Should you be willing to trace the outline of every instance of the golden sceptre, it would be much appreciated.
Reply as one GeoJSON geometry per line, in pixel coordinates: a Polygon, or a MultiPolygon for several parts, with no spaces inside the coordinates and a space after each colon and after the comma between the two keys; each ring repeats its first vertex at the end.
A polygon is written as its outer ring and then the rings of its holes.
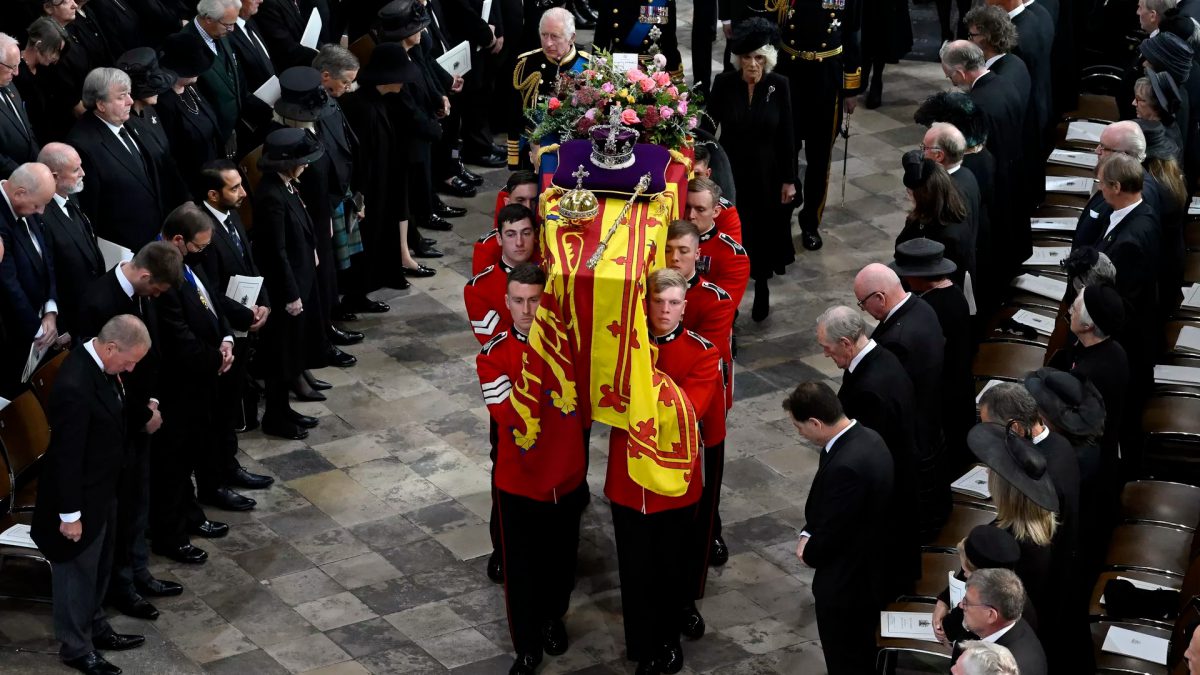
{"type": "Polygon", "coordinates": [[[620,213],[593,254],[586,263],[586,268],[595,270],[607,249],[608,243],[619,227],[627,217],[634,203],[649,186],[651,178],[651,174],[645,173],[639,180],[631,197],[624,205],[620,213]]]}

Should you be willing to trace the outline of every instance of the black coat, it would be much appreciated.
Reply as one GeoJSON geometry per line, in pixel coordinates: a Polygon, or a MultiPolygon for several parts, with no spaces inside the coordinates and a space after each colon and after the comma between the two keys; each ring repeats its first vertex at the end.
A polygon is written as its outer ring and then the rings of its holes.
{"type": "Polygon", "coordinates": [[[74,329],[78,322],[78,313],[82,296],[91,283],[102,276],[106,270],[103,257],[97,246],[91,226],[86,216],[73,198],[68,198],[71,214],[65,213],[55,200],[47,205],[42,215],[44,238],[53,254],[59,313],[57,324],[59,333],[70,333],[77,340],[85,338],[74,329]]]}
{"type": "Polygon", "coordinates": [[[111,65],[115,59],[102,35],[101,30],[94,20],[83,11],[79,11],[74,21],[66,27],[70,45],[62,54],[58,62],[50,66],[43,66],[38,69],[38,86],[45,91],[47,99],[47,119],[34,122],[39,142],[62,141],[72,130],[76,120],[74,109],[81,99],[82,86],[87,74],[96,67],[111,65]]]}
{"type": "Polygon", "coordinates": [[[750,255],[753,279],[767,279],[796,260],[790,225],[792,206],[780,203],[782,186],[787,183],[797,184],[797,165],[789,84],[787,78],[777,73],[768,73],[756,84],[752,102],[745,84],[737,70],[718,75],[713,83],[707,111],[720,135],[720,142],[729,159],[738,196],[738,210],[743,222],[743,244],[750,255]]]}
{"type": "Polygon", "coordinates": [[[87,177],[84,191],[79,195],[80,201],[96,228],[97,235],[136,251],[158,236],[164,217],[161,188],[156,164],[146,151],[146,143],[138,143],[144,163],[140,163],[98,117],[90,112],[79,119],[67,140],[80,154],[87,177]]]}
{"type": "Polygon", "coordinates": [[[197,290],[185,278],[180,285],[165,292],[153,300],[157,318],[162,357],[159,388],[163,418],[171,423],[181,419],[201,423],[209,421],[213,412],[211,402],[216,390],[218,373],[222,363],[220,348],[224,337],[232,334],[233,330],[223,314],[219,300],[224,291],[205,277],[203,268],[198,265],[191,268],[194,275],[205,288],[212,302],[212,309],[205,307],[197,290]]]}
{"type": "MultiPolygon", "coordinates": [[[[315,5],[314,0],[298,0],[299,12],[291,0],[264,0],[259,10],[256,20],[271,56],[276,72],[280,73],[290,67],[299,65],[310,66],[317,53],[315,50],[303,46],[299,43],[315,5]]],[[[323,22],[327,23],[328,16],[322,16],[323,22]]]]}
{"type": "Polygon", "coordinates": [[[16,86],[11,85],[6,87],[0,87],[0,178],[7,178],[20,164],[36,161],[40,148],[22,98],[16,86]],[[11,99],[13,107],[4,101],[4,93],[11,99]]]}
{"type": "Polygon", "coordinates": [[[1019,179],[1024,169],[1024,131],[1026,103],[1009,82],[990,72],[977,79],[970,91],[971,98],[984,113],[988,126],[988,138],[986,145],[996,160],[996,172],[993,178],[994,195],[1003,196],[994,203],[1003,209],[994,209],[991,225],[995,264],[993,268],[999,275],[1010,275],[1031,255],[1032,241],[1024,192],[1027,186],[1019,179]]]}
{"type": "Polygon", "coordinates": [[[249,93],[254,91],[277,73],[267,54],[251,38],[251,33],[259,39],[265,47],[266,41],[259,29],[256,19],[252,17],[245,20],[244,26],[239,26],[228,38],[243,72],[249,93]]]}
{"type": "Polygon", "coordinates": [[[47,414],[52,430],[49,447],[43,457],[31,534],[45,558],[54,562],[66,562],[75,558],[94,540],[108,520],[125,460],[126,425],[116,379],[105,374],[84,347],[71,351],[61,366],[50,398],[47,414]],[[78,542],[71,542],[59,532],[60,514],[81,512],[82,536],[78,542]]]}
{"type": "Polygon", "coordinates": [[[1036,3],[1027,6],[1012,21],[1018,32],[1018,45],[1013,52],[1026,64],[1031,83],[1030,96],[1031,110],[1036,116],[1036,129],[1040,132],[1037,139],[1039,149],[1047,129],[1051,124],[1053,97],[1051,74],[1051,53],[1054,37],[1054,25],[1045,9],[1036,3]]]}
{"type": "Polygon", "coordinates": [[[965,286],[965,274],[970,271],[973,278],[977,277],[975,266],[977,239],[976,223],[967,213],[967,217],[957,223],[953,221],[925,223],[908,218],[905,225],[895,241],[896,245],[917,238],[927,238],[941,243],[945,248],[944,257],[954,262],[958,268],[949,276],[961,289],[965,286]]]}
{"type": "Polygon", "coordinates": [[[136,47],[149,46],[157,47],[159,41],[156,35],[147,30],[135,7],[127,0],[89,0],[87,10],[93,17],[100,28],[110,53],[118,57],[125,52],[136,47]]]}
{"type": "Polygon", "coordinates": [[[973,361],[976,351],[976,344],[972,335],[971,318],[968,305],[963,293],[957,286],[930,289],[920,297],[934,309],[945,343],[942,373],[942,424],[951,462],[960,462],[969,456],[966,444],[966,436],[976,419],[973,361]]]}
{"type": "Polygon", "coordinates": [[[1010,630],[998,639],[996,643],[1009,649],[1017,663],[1019,672],[1023,675],[1048,675],[1048,669],[1044,649],[1038,637],[1027,623],[1021,618],[1010,630]]]}
{"type": "Polygon", "coordinates": [[[41,325],[41,311],[46,302],[57,298],[53,251],[44,238],[40,220],[35,216],[27,216],[28,230],[18,220],[6,204],[0,200],[0,239],[3,239],[5,254],[0,263],[0,311],[11,342],[9,357],[18,361],[23,365],[34,337],[41,325]],[[41,250],[39,254],[30,238],[30,230],[41,250]]]}
{"type": "Polygon", "coordinates": [[[175,163],[189,189],[189,196],[199,196],[202,189],[199,180],[200,169],[206,162],[225,157],[223,135],[217,113],[209,101],[193,87],[186,87],[181,95],[172,90],[160,95],[156,106],[162,127],[168,139],[175,163]]]}
{"type": "MultiPolygon", "coordinates": [[[[977,286],[979,282],[977,254],[981,247],[981,233],[988,231],[985,222],[989,216],[984,209],[984,204],[980,187],[974,173],[968,167],[960,165],[958,169],[950,175],[964,200],[967,210],[967,215],[963,222],[970,237],[969,249],[965,252],[969,255],[961,264],[967,266],[963,272],[969,272],[973,281],[973,286],[977,286]]],[[[959,278],[955,278],[955,282],[965,289],[965,285],[959,278]]],[[[960,278],[964,275],[956,273],[960,278]]],[[[955,264],[960,264],[957,259],[955,264]]]]}
{"type": "Polygon", "coordinates": [[[163,196],[164,212],[169,213],[176,206],[192,199],[191,190],[185,181],[172,150],[172,146],[157,110],[154,106],[145,106],[141,112],[133,110],[126,125],[131,131],[155,166],[160,187],[163,196]]]}
{"type": "Polygon", "coordinates": [[[878,344],[895,354],[912,381],[917,403],[917,457],[927,458],[939,452],[942,445],[941,392],[945,342],[936,313],[927,302],[914,294],[910,294],[908,299],[890,317],[880,322],[871,336],[878,344]]]}
{"type": "MultiPolygon", "coordinates": [[[[235,275],[262,276],[254,260],[251,242],[236,210],[231,210],[228,215],[242,245],[240,250],[224,224],[218,221],[211,211],[201,205],[202,211],[212,219],[214,228],[212,241],[204,256],[203,267],[207,278],[212,280],[220,295],[218,302],[232,327],[236,330],[245,332],[254,321],[253,311],[224,294],[230,278],[235,275]]],[[[269,306],[268,293],[265,284],[253,304],[269,306]]]]}
{"type": "Polygon", "coordinates": [[[1104,434],[1100,443],[1104,456],[1116,461],[1118,439],[1124,413],[1124,403],[1130,375],[1128,359],[1124,347],[1114,339],[1107,339],[1089,348],[1077,343],[1071,352],[1072,362],[1063,364],[1072,372],[1085,378],[1094,384],[1104,401],[1106,414],[1104,434]]]}
{"type": "Polygon", "coordinates": [[[314,256],[317,244],[313,224],[298,194],[289,190],[277,173],[265,173],[255,193],[253,243],[255,258],[265,277],[265,284],[277,308],[267,323],[263,337],[269,346],[269,358],[273,372],[280,377],[295,377],[306,367],[310,322],[320,322],[316,317],[318,311],[317,274],[314,256]],[[302,301],[304,311],[296,317],[287,314],[284,306],[298,299],[302,301]]]}

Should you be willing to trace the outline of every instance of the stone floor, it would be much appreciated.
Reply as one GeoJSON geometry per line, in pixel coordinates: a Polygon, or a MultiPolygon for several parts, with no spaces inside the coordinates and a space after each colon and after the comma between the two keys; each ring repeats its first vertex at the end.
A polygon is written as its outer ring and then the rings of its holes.
{"type": "MultiPolygon", "coordinates": [[[[472,365],[478,346],[466,327],[461,287],[469,275],[471,242],[490,225],[490,207],[505,173],[495,171],[452,233],[437,237],[448,256],[436,262],[437,277],[416,281],[410,291],[381,293],[393,311],[353,325],[370,337],[351,350],[360,359],[357,367],[318,373],[335,384],[326,403],[296,406],[323,421],[305,442],[283,442],[252,433],[242,436],[243,465],[278,478],[273,489],[253,493],[260,506],[247,514],[209,513],[233,525],[228,538],[196,542],[211,553],[203,566],[180,566],[155,558],[154,574],[184,584],[183,596],[155,602],[163,613],[156,623],[114,618],[118,630],[147,635],[143,649],[108,655],[114,663],[133,673],[505,673],[511,661],[502,588],[485,578],[489,500],[487,419],[472,365]]],[[[711,571],[707,597],[699,604],[710,628],[702,640],[685,644],[686,673],[823,673],[810,591],[811,571],[799,565],[793,550],[817,456],[793,431],[780,406],[784,392],[802,380],[837,376],[814,342],[813,319],[829,304],[852,302],[851,276],[868,262],[890,259],[893,239],[902,224],[905,201],[898,156],[921,141],[922,131],[910,120],[918,100],[946,85],[936,64],[905,62],[889,68],[884,108],[855,113],[843,196],[841,160],[833,165],[822,252],[799,252],[798,261],[774,286],[772,316],[760,325],[748,321],[750,297],[739,322],[738,403],[730,419],[722,509],[731,556],[727,565],[711,571]]],[[[602,493],[605,433],[595,433],[589,482],[594,498],[583,519],[577,587],[566,622],[573,643],[566,655],[545,660],[541,673],[627,674],[612,528],[602,493]]],[[[7,673],[65,673],[55,656],[48,605],[0,603],[0,671],[7,673]]],[[[680,2],[684,31],[690,3],[680,2]]]]}

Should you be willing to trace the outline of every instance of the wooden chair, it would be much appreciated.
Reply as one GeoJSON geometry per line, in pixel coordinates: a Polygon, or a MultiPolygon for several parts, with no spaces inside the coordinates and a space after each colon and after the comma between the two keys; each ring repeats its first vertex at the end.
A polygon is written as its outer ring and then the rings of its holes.
{"type": "Polygon", "coordinates": [[[924,547],[924,551],[956,552],[958,543],[964,539],[975,527],[992,523],[996,517],[996,511],[956,503],[952,508],[948,520],[934,540],[924,547]]]}
{"type": "Polygon", "coordinates": [[[1042,367],[1046,358],[1046,348],[1042,346],[1012,342],[985,342],[980,344],[974,361],[972,371],[975,377],[982,380],[997,379],[1011,381],[1022,381],[1027,374],[1042,367]]]}
{"type": "Polygon", "coordinates": [[[1139,480],[1127,483],[1121,494],[1120,520],[1131,523],[1137,522],[1164,525],[1194,531],[1200,523],[1200,487],[1173,482],[1156,480],[1139,480]]]}
{"type": "Polygon", "coordinates": [[[956,573],[960,568],[960,560],[957,552],[933,551],[923,551],[921,555],[922,563],[922,576],[916,583],[911,594],[901,596],[897,601],[904,602],[911,602],[934,603],[940,593],[946,589],[948,582],[948,573],[956,573]]]}
{"type": "MultiPolygon", "coordinates": [[[[1104,122],[1112,122],[1120,119],[1118,106],[1115,98],[1109,95],[1095,94],[1080,94],[1077,106],[1075,110],[1064,112],[1063,119],[1069,121],[1079,119],[1104,122]]],[[[1100,77],[1102,73],[1093,73],[1092,77],[1100,77]]]]}
{"type": "Polygon", "coordinates": [[[30,386],[44,409],[48,408],[50,395],[59,370],[70,350],[64,350],[40,366],[33,374],[30,380],[30,386]]]}
{"type": "Polygon", "coordinates": [[[1069,194],[1055,193],[1046,193],[1042,206],[1064,207],[1072,207],[1081,209],[1085,208],[1090,198],[1090,195],[1069,194]]]}
{"type": "Polygon", "coordinates": [[[1000,308],[993,317],[985,334],[985,341],[990,342],[1012,342],[1047,348],[1051,337],[1042,335],[1031,328],[1021,325],[1014,325],[1011,319],[1018,311],[1023,310],[1052,319],[1057,319],[1057,312],[1045,306],[1029,305],[1009,305],[1000,308]]]}
{"type": "Polygon", "coordinates": [[[1200,392],[1193,388],[1191,392],[1177,391],[1183,387],[1178,387],[1176,391],[1151,396],[1143,408],[1142,425],[1145,436],[1143,455],[1144,465],[1148,476],[1167,476],[1177,480],[1200,480],[1200,392]]]}
{"type": "Polygon", "coordinates": [[[1096,171],[1090,168],[1051,163],[1047,162],[1046,167],[1046,176],[1068,176],[1093,178],[1096,171]]]}
{"type": "MultiPolygon", "coordinates": [[[[260,145],[248,153],[239,164],[239,168],[246,181],[247,191],[252,194],[257,187],[261,179],[262,173],[258,168],[258,161],[263,151],[263,146],[260,145]]],[[[251,200],[247,198],[238,209],[238,213],[247,232],[251,231],[253,224],[253,210],[251,200]]]]}
{"type": "Polygon", "coordinates": [[[1146,582],[1175,589],[1181,589],[1184,580],[1178,577],[1134,570],[1125,570],[1121,571],[1105,571],[1100,574],[1094,587],[1089,605],[1089,616],[1098,619],[1106,619],[1116,621],[1123,621],[1167,628],[1172,624],[1168,621],[1135,617],[1114,617],[1109,615],[1106,604],[1102,604],[1100,600],[1109,581],[1119,578],[1118,577],[1146,582]]]}
{"type": "MultiPolygon", "coordinates": [[[[882,673],[893,672],[898,655],[902,653],[918,654],[949,659],[952,655],[952,647],[941,643],[912,639],[882,638],[881,630],[877,627],[876,634],[876,644],[880,651],[877,657],[876,668],[876,673],[882,673]]],[[[933,612],[933,603],[903,602],[898,602],[887,605],[887,611],[915,612],[933,612]]]]}
{"type": "Polygon", "coordinates": [[[1105,568],[1116,570],[1138,570],[1171,576],[1182,577],[1189,567],[1191,561],[1195,556],[1195,532],[1170,526],[1137,523],[1139,524],[1120,524],[1114,529],[1104,563],[1105,568]]]}
{"type": "Polygon", "coordinates": [[[1186,253],[1183,278],[1185,283],[1190,284],[1200,282],[1200,252],[1196,251],[1190,251],[1186,253]]]}
{"type": "Polygon", "coordinates": [[[1119,627],[1156,637],[1171,640],[1172,630],[1168,628],[1146,626],[1134,623],[1103,620],[1092,622],[1091,629],[1097,673],[1118,673],[1130,675],[1168,675],[1171,671],[1165,666],[1135,658],[1106,652],[1101,649],[1110,627],[1119,627]]]}
{"type": "Polygon", "coordinates": [[[12,503],[12,512],[32,511],[36,497],[36,464],[48,447],[50,435],[49,424],[41,405],[32,391],[26,391],[14,399],[7,407],[0,411],[0,447],[4,451],[9,467],[12,485],[16,486],[12,503]]]}
{"type": "Polygon", "coordinates": [[[1187,251],[1200,251],[1200,220],[1193,219],[1189,219],[1184,222],[1184,237],[1187,251]]]}
{"type": "Polygon", "coordinates": [[[369,62],[376,44],[371,35],[364,35],[349,45],[348,49],[354,54],[360,63],[360,67],[365,67],[369,62]]]}
{"type": "MultiPolygon", "coordinates": [[[[10,511],[14,485],[13,474],[9,467],[5,453],[0,452],[0,463],[3,463],[3,472],[0,476],[0,532],[4,532],[14,525],[18,524],[31,525],[33,514],[28,512],[14,513],[10,511]]],[[[48,572],[51,567],[39,550],[18,546],[0,544],[0,576],[2,576],[6,562],[11,559],[27,560],[40,564],[45,564],[48,572]]],[[[10,595],[0,594],[0,599],[18,599],[49,603],[52,599],[42,595],[32,594],[10,595]]]]}

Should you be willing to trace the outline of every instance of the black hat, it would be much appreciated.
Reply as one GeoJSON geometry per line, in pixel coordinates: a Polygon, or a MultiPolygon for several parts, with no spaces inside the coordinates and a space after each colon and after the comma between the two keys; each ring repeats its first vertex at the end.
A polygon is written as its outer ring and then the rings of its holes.
{"type": "Polygon", "coordinates": [[[935,94],[925,99],[914,114],[914,121],[927,127],[936,122],[950,123],[963,133],[968,147],[983,145],[987,139],[988,131],[987,122],[982,112],[968,94],[955,91],[948,91],[935,94]]]}
{"type": "Polygon", "coordinates": [[[215,55],[208,47],[199,35],[189,32],[179,32],[170,35],[165,39],[158,53],[159,62],[162,68],[172,71],[180,78],[186,78],[197,77],[206,72],[211,68],[215,60],[215,55]]]}
{"type": "Polygon", "coordinates": [[[307,122],[315,121],[332,113],[335,104],[321,83],[321,75],[316,69],[306,66],[295,66],[284,71],[279,77],[281,95],[274,105],[274,111],[285,119],[307,122]]]}
{"type": "Polygon", "coordinates": [[[164,93],[172,88],[177,78],[175,74],[160,67],[156,51],[149,47],[139,47],[123,53],[116,63],[116,67],[125,72],[131,79],[131,97],[136,100],[146,99],[164,93]]]}
{"type": "Polygon", "coordinates": [[[728,43],[731,54],[742,56],[747,55],[764,46],[777,44],[781,38],[777,24],[760,17],[753,17],[736,24],[733,28],[732,35],[728,43]]]}
{"type": "Polygon", "coordinates": [[[1173,33],[1161,31],[1158,34],[1142,41],[1139,48],[1141,54],[1155,70],[1164,71],[1170,74],[1177,84],[1186,81],[1189,75],[1193,58],[1193,50],[1188,43],[1173,33]]]}
{"type": "Polygon", "coordinates": [[[392,42],[386,42],[377,46],[372,53],[371,59],[361,70],[358,79],[359,83],[366,86],[372,86],[415,82],[419,75],[419,70],[402,45],[392,42]]]}
{"type": "Polygon", "coordinates": [[[1100,254],[1096,248],[1089,246],[1081,246],[1071,251],[1068,256],[1059,262],[1060,267],[1073,279],[1078,279],[1088,272],[1098,263],[1100,254]]]}
{"type": "Polygon", "coordinates": [[[1142,129],[1146,142],[1146,159],[1157,159],[1161,160],[1178,159],[1180,150],[1174,140],[1168,136],[1163,123],[1157,120],[1148,120],[1137,118],[1133,120],[1142,129]]]}
{"type": "Polygon", "coordinates": [[[1055,428],[1076,437],[1097,437],[1103,433],[1106,412],[1103,400],[1095,385],[1078,375],[1052,368],[1042,368],[1026,376],[1024,383],[1025,387],[1037,402],[1038,407],[1055,428]]]}
{"type": "Polygon", "coordinates": [[[903,183],[908,189],[915,189],[924,185],[935,170],[936,162],[924,157],[921,150],[912,150],[902,155],[902,166],[904,170],[903,183]]]}
{"type": "Polygon", "coordinates": [[[300,165],[309,164],[322,156],[325,151],[316,137],[305,130],[291,127],[274,130],[266,137],[262,154],[257,163],[258,168],[263,171],[284,171],[300,165]]]}
{"type": "Polygon", "coordinates": [[[1125,305],[1124,300],[1114,288],[1105,284],[1094,284],[1086,287],[1083,292],[1083,305],[1094,326],[1105,334],[1110,336],[1116,334],[1123,326],[1125,319],[1125,305]]]}
{"type": "Polygon", "coordinates": [[[1045,455],[1034,447],[1031,441],[1016,431],[998,423],[979,423],[968,432],[968,446],[978,459],[1001,478],[1007,481],[1037,505],[1049,511],[1057,512],[1059,508],[1057,493],[1048,472],[1045,455]]]}
{"type": "Polygon", "coordinates": [[[966,557],[976,569],[991,569],[995,568],[1014,569],[1020,558],[1020,545],[1010,532],[990,524],[975,526],[966,537],[964,546],[966,557]]]}
{"type": "Polygon", "coordinates": [[[902,277],[939,277],[948,275],[957,269],[956,263],[944,257],[945,246],[939,242],[925,238],[916,238],[896,244],[893,262],[889,263],[889,267],[902,277]]]}
{"type": "Polygon", "coordinates": [[[1147,67],[1144,73],[1150,84],[1164,123],[1169,124],[1173,123],[1181,103],[1181,95],[1179,89],[1171,75],[1165,72],[1155,71],[1152,67],[1147,67]]]}
{"type": "Polygon", "coordinates": [[[415,34],[430,24],[430,18],[423,4],[417,0],[392,0],[378,12],[378,20],[376,26],[376,33],[380,41],[399,41],[415,34]]]}

